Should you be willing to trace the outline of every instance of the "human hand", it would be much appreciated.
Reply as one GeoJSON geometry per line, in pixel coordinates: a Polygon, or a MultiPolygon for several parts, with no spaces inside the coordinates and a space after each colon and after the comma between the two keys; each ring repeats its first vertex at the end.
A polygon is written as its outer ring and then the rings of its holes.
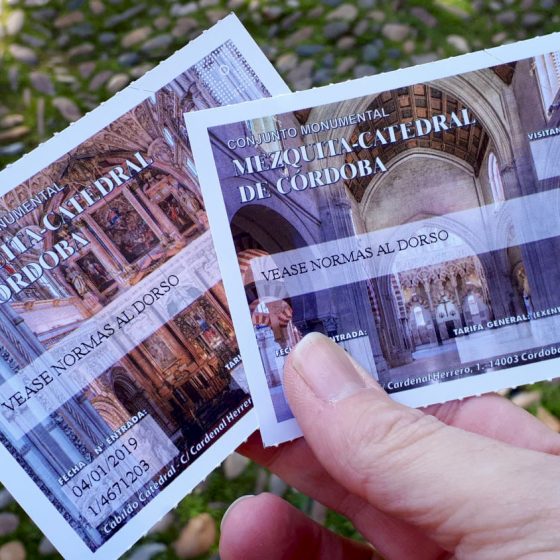
{"type": "MultiPolygon", "coordinates": [[[[499,396],[489,395],[433,406],[423,410],[411,409],[392,401],[380,387],[344,350],[322,335],[311,334],[297,345],[286,364],[284,379],[285,393],[306,437],[276,448],[264,449],[256,435],[240,450],[277,474],[293,487],[348,517],[379,554],[389,560],[500,559],[560,559],[560,437],[528,413],[499,396]]],[[[276,496],[264,494],[238,501],[223,519],[220,552],[222,560],[370,559],[379,557],[370,546],[339,537],[276,496]]]]}

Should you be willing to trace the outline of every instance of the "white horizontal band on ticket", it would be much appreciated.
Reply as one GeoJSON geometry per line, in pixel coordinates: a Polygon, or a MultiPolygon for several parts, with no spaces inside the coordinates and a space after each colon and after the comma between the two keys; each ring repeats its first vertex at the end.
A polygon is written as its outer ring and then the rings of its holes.
{"type": "Polygon", "coordinates": [[[18,440],[60,407],[178,313],[187,307],[221,279],[210,232],[207,231],[145,279],[127,291],[125,295],[110,303],[96,315],[82,324],[79,328],[25,367],[18,375],[11,378],[0,386],[0,423],[4,431],[18,440]]]}
{"type": "Polygon", "coordinates": [[[250,261],[253,277],[260,299],[265,301],[297,296],[365,280],[476,255],[560,236],[560,191],[556,189],[441,216],[437,216],[388,228],[343,238],[271,255],[259,256],[250,261]],[[462,232],[461,237],[448,231],[462,232]]]}

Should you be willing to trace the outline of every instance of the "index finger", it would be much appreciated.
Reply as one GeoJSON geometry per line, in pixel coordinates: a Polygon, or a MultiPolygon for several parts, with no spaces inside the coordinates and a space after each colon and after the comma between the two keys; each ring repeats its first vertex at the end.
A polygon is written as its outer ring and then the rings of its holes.
{"type": "Polygon", "coordinates": [[[434,416],[444,423],[470,432],[486,436],[518,447],[556,455],[560,455],[560,435],[553,431],[528,412],[517,406],[507,399],[495,394],[487,394],[479,397],[472,397],[459,401],[453,401],[424,408],[423,411],[434,416]]]}

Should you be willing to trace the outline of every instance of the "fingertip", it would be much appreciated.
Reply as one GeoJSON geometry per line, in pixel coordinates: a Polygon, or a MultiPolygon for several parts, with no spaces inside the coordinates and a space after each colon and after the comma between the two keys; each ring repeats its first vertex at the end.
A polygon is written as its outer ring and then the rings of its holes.
{"type": "Polygon", "coordinates": [[[224,560],[280,560],[305,558],[307,560],[319,560],[326,557],[360,560],[372,559],[373,550],[369,546],[338,536],[309,518],[305,514],[277,496],[270,494],[261,494],[254,497],[247,497],[233,504],[227,514],[223,524],[223,530],[220,543],[220,557],[224,560]]]}
{"type": "Polygon", "coordinates": [[[282,525],[280,521],[283,517],[286,503],[276,496],[268,493],[264,493],[257,496],[244,496],[233,502],[224,515],[221,526],[220,548],[220,557],[224,560],[256,560],[264,557],[263,552],[270,544],[270,539],[277,539],[282,531],[282,525]],[[262,538],[262,530],[275,528],[277,535],[273,532],[269,534],[268,539],[262,538]]]}
{"type": "Polygon", "coordinates": [[[335,343],[330,338],[319,332],[311,332],[307,334],[297,343],[288,356],[287,364],[293,365],[299,362],[304,364],[317,352],[326,346],[329,346],[335,343]]]}
{"type": "Polygon", "coordinates": [[[309,347],[319,342],[322,338],[326,338],[321,333],[312,332],[307,334],[293,347],[291,349],[284,363],[284,379],[290,372],[295,371],[297,362],[301,359],[301,357],[306,355],[309,347]]]}
{"type": "Polygon", "coordinates": [[[239,515],[240,508],[243,508],[242,503],[250,500],[256,496],[252,495],[245,495],[240,497],[233,501],[225,512],[222,518],[221,523],[221,531],[223,532],[225,527],[229,520],[234,519],[239,515]]]}
{"type": "Polygon", "coordinates": [[[233,560],[244,557],[246,552],[247,544],[251,542],[258,527],[253,525],[253,514],[256,510],[255,503],[258,503],[259,497],[250,495],[246,495],[239,498],[232,503],[226,511],[222,518],[220,530],[221,532],[219,548],[220,548],[220,557],[224,560],[233,560]]]}
{"type": "MultiPolygon", "coordinates": [[[[317,333],[312,333],[304,338],[295,348],[288,369],[285,373],[285,389],[291,405],[294,398],[302,400],[302,396],[298,393],[303,392],[303,409],[307,401],[305,387],[297,381],[299,377],[307,388],[313,393],[314,397],[325,403],[334,403],[360,392],[364,389],[377,387],[370,374],[366,374],[342,347],[329,338],[317,333]]],[[[298,416],[298,408],[293,406],[294,415],[298,416]]]]}

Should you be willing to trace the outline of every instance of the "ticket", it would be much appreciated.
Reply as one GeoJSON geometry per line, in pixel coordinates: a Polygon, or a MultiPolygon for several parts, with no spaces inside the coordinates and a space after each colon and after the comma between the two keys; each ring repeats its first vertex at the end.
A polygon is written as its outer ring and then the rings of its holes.
{"type": "Polygon", "coordinates": [[[250,364],[249,383],[266,444],[275,444],[301,435],[282,388],[283,365],[292,347],[307,333],[317,330],[332,338],[356,358],[396,400],[412,406],[422,406],[554,377],[560,355],[560,65],[560,33],[399,71],[226,108],[185,115],[210,219],[243,359],[250,364]]]}
{"type": "Polygon", "coordinates": [[[0,174],[0,479],[65,557],[80,560],[117,558],[256,429],[257,425],[218,267],[182,113],[287,92],[286,86],[235,16],[229,16],[130,86],[0,174]]]}

